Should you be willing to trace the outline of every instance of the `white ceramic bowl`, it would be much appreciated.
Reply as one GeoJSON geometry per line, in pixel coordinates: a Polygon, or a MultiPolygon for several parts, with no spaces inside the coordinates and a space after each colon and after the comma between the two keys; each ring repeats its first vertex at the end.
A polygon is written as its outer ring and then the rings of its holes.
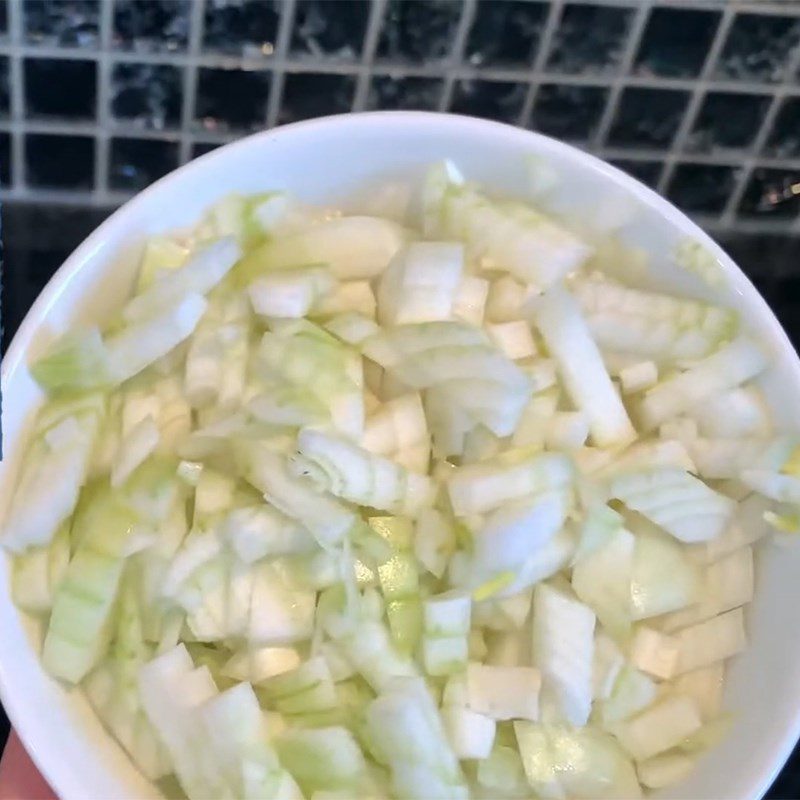
{"type": "MultiPolygon", "coordinates": [[[[0,519],[13,487],[15,467],[24,443],[23,430],[41,396],[25,368],[29,357],[46,340],[80,320],[109,318],[129,290],[143,237],[192,223],[208,205],[225,193],[287,188],[307,201],[334,202],[375,179],[420,173],[427,164],[449,156],[472,178],[503,192],[526,196],[526,157],[533,154],[547,160],[561,177],[555,200],[573,204],[577,213],[591,215],[619,197],[631,197],[641,209],[625,237],[647,249],[652,257],[652,283],[708,296],[707,289],[672,265],[669,256],[676,243],[687,235],[698,239],[718,260],[727,280],[721,299],[740,309],[746,322],[774,349],[774,366],[763,381],[781,423],[793,428],[792,412],[800,406],[800,364],[789,341],[761,297],[729,257],[681,213],[650,190],[618,170],[578,150],[536,134],[490,122],[462,117],[419,113],[376,113],[325,118],[261,133],[204,156],[156,183],[115,213],[72,254],[43,291],[14,338],[2,366],[3,430],[6,459],[0,467],[0,519]]],[[[726,692],[726,706],[739,715],[732,736],[702,761],[693,776],[664,795],[679,799],[753,800],[764,793],[789,754],[800,731],[800,550],[764,550],[758,563],[756,600],[749,612],[750,648],[733,662],[726,692]]],[[[63,800],[106,798],[139,800],[157,795],[100,725],[79,693],[66,691],[44,674],[36,652],[41,631],[11,605],[7,564],[0,568],[0,697],[16,729],[40,769],[63,800]]]]}

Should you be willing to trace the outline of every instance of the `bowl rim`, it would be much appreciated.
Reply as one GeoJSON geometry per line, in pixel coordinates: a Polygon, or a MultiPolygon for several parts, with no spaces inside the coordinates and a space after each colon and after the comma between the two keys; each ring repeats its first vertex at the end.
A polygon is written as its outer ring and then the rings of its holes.
{"type": "MultiPolygon", "coordinates": [[[[420,111],[366,111],[331,115],[297,122],[266,130],[257,131],[208,152],[175,169],[129,199],[113,212],[75,248],[50,278],[31,306],[16,331],[0,364],[0,381],[4,387],[20,366],[36,332],[65,285],[101,247],[109,232],[125,228],[125,219],[141,206],[156,201],[163,188],[190,173],[200,171],[217,161],[223,162],[233,151],[244,150],[272,141],[309,133],[325,134],[331,128],[406,124],[412,126],[443,130],[450,127],[454,133],[468,128],[502,140],[535,143],[537,150],[560,153],[581,168],[601,172],[613,183],[652,207],[673,226],[698,241],[716,260],[725,274],[736,276],[738,293],[748,296],[748,302],[758,307],[760,321],[783,350],[791,354],[794,370],[800,377],[800,361],[788,336],[771,309],[746,274],[710,235],[671,203],[634,177],[592,154],[546,135],[497,121],[457,114],[420,111]]],[[[27,714],[24,694],[14,691],[4,666],[7,657],[0,648],[0,699],[10,722],[31,758],[55,791],[67,799],[85,796],[85,788],[77,785],[74,775],[62,762],[54,748],[37,746],[39,740],[32,717],[27,714]]],[[[742,797],[762,798],[786,763],[800,735],[800,710],[798,706],[791,725],[784,732],[781,746],[743,788],[742,797]]],[[[0,600],[13,604],[10,596],[0,600]]]]}

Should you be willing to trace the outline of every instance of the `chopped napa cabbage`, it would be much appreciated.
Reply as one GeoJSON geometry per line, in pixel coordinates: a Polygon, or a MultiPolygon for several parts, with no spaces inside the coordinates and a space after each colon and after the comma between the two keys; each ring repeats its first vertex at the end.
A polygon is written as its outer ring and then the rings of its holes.
{"type": "Polygon", "coordinates": [[[692,700],[686,697],[675,696],[666,698],[655,704],[632,719],[613,725],[615,736],[623,747],[637,761],[642,761],[669,750],[702,726],[698,710],[692,700]]]}
{"type": "Polygon", "coordinates": [[[587,727],[575,729],[559,725],[543,725],[522,721],[514,722],[514,729],[525,773],[530,787],[540,797],[556,800],[563,798],[639,798],[641,792],[633,765],[612,736],[587,727]]]}
{"type": "Polygon", "coordinates": [[[132,293],[108,326],[69,330],[30,365],[30,374],[49,397],[36,417],[0,540],[11,553],[12,600],[43,626],[43,665],[53,676],[84,691],[100,720],[141,772],[171,796],[252,800],[374,800],[632,798],[684,778],[701,752],[717,744],[734,721],[721,707],[726,661],[745,647],[745,606],[754,598],[754,545],[767,535],[788,546],[800,530],[800,439],[779,426],[757,381],[769,356],[731,308],[650,290],[648,253],[629,245],[617,230],[629,221],[630,198],[605,195],[594,220],[578,221],[554,194],[548,213],[483,192],[445,162],[430,171],[418,193],[410,181],[393,181],[339,210],[306,206],[282,192],[225,195],[193,227],[156,236],[147,245],[132,293]]]}
{"type": "Polygon", "coordinates": [[[397,514],[405,514],[413,517],[432,502],[433,489],[429,477],[408,471],[389,459],[376,455],[349,442],[344,438],[307,428],[301,431],[298,437],[298,451],[300,458],[292,465],[296,474],[307,474],[323,489],[348,501],[397,514]]]}
{"type": "Polygon", "coordinates": [[[635,526],[635,538],[630,598],[633,620],[640,620],[677,610],[696,603],[700,599],[702,574],[697,564],[692,561],[688,553],[678,542],[650,525],[640,523],[635,526]]]}
{"type": "Polygon", "coordinates": [[[737,387],[761,373],[769,362],[762,348],[749,338],[741,336],[710,355],[698,361],[690,368],[671,377],[666,378],[645,392],[638,404],[638,415],[642,425],[646,430],[650,430],[677,415],[696,407],[707,399],[737,387]]]}
{"type": "Polygon", "coordinates": [[[105,653],[110,641],[114,607],[125,563],[126,545],[140,527],[140,520],[107,485],[96,488],[90,503],[82,506],[73,524],[74,552],[53,599],[53,607],[44,641],[42,656],[45,666],[51,674],[70,683],[77,683],[98,663],[105,653]]]}
{"type": "Polygon", "coordinates": [[[676,638],[641,624],[637,628],[630,645],[630,663],[641,671],[658,679],[665,680],[672,678],[677,668],[678,660],[680,656],[680,644],[676,638]]]}
{"type": "Polygon", "coordinates": [[[491,286],[487,280],[467,274],[462,280],[458,288],[453,302],[452,315],[457,319],[476,325],[481,325],[484,319],[485,309],[491,286]]]}
{"type": "Polygon", "coordinates": [[[248,293],[255,312],[265,317],[278,318],[301,318],[307,316],[312,307],[334,289],[334,279],[324,267],[305,267],[268,273],[254,281],[248,288],[248,293]]]}
{"type": "Polygon", "coordinates": [[[736,506],[734,501],[715,491],[686,471],[672,468],[659,468],[619,476],[613,480],[610,489],[611,496],[621,501],[630,509],[639,513],[681,541],[691,543],[711,540],[721,534],[733,516],[736,506]]]}
{"type": "Polygon", "coordinates": [[[746,636],[744,626],[744,615],[740,607],[705,621],[680,630],[675,635],[679,642],[680,650],[676,672],[680,674],[724,660],[742,651],[746,645],[746,636]]]}
{"type": "Polygon", "coordinates": [[[533,601],[532,634],[534,662],[542,674],[542,704],[549,703],[557,717],[575,726],[585,725],[590,713],[593,693],[592,680],[592,669],[594,646],[595,615],[591,608],[570,596],[559,588],[541,582],[534,590],[533,601]]]}
{"type": "Polygon", "coordinates": [[[436,216],[433,233],[449,238],[453,237],[466,243],[470,257],[480,263],[484,268],[506,271],[521,281],[547,287],[581,265],[590,254],[589,246],[532,207],[508,201],[494,201],[468,185],[449,182],[442,193],[437,209],[431,209],[431,214],[436,216]]]}
{"type": "Polygon", "coordinates": [[[96,389],[109,386],[114,381],[113,366],[99,330],[95,327],[72,332],[56,340],[30,367],[31,375],[43,389],[50,392],[67,390],[76,391],[96,389]]]}
{"type": "Polygon", "coordinates": [[[238,245],[231,238],[223,238],[204,247],[190,257],[187,262],[180,267],[170,271],[161,279],[129,301],[122,311],[123,318],[129,323],[136,323],[158,315],[166,309],[178,305],[187,298],[194,295],[205,295],[225,277],[241,255],[238,245]]]}
{"type": "Polygon", "coordinates": [[[624,641],[629,634],[631,623],[631,612],[630,603],[635,541],[633,534],[623,528],[617,528],[607,541],[591,552],[578,560],[573,567],[571,583],[576,595],[593,610],[602,626],[611,636],[624,641]]]}
{"type": "Polygon", "coordinates": [[[245,280],[255,278],[268,271],[322,264],[327,264],[335,277],[341,280],[366,279],[381,274],[404,243],[405,235],[403,228],[396,223],[376,217],[355,216],[330,219],[298,232],[271,238],[245,256],[237,267],[237,272],[245,280]]]}
{"type": "Polygon", "coordinates": [[[102,399],[98,397],[98,402],[76,407],[57,401],[44,407],[37,418],[38,434],[30,443],[4,523],[2,534],[2,544],[13,552],[20,552],[29,547],[45,545],[52,540],[60,526],[73,512],[77,504],[80,490],[87,476],[89,464],[102,419],[104,406],[102,399]]]}
{"type": "Polygon", "coordinates": [[[539,692],[542,680],[539,671],[535,667],[517,666],[510,667],[471,663],[466,668],[466,707],[470,710],[496,720],[526,719],[537,720],[539,716],[539,692]]]}
{"type": "Polygon", "coordinates": [[[448,740],[440,714],[425,683],[415,678],[396,678],[387,687],[366,709],[367,728],[391,767],[393,789],[397,796],[426,800],[430,797],[468,798],[468,790],[456,756],[448,740]]]}
{"type": "Polygon", "coordinates": [[[556,359],[561,377],[568,393],[575,404],[587,417],[593,443],[601,447],[626,445],[635,438],[636,434],[623,404],[604,366],[600,352],[582,316],[579,308],[567,291],[558,287],[554,287],[530,303],[534,321],[539,329],[552,356],[556,359]]]}
{"type": "Polygon", "coordinates": [[[499,460],[469,465],[457,469],[448,480],[447,488],[455,515],[464,517],[493,510],[507,503],[537,494],[566,488],[572,482],[573,468],[568,458],[561,454],[542,454],[521,460],[517,463],[506,464],[499,460]]]}
{"type": "Polygon", "coordinates": [[[418,242],[412,244],[396,255],[382,275],[377,293],[378,321],[385,326],[430,322],[451,319],[455,298],[460,284],[464,265],[464,253],[462,244],[446,242],[418,242]]]}
{"type": "Polygon", "coordinates": [[[735,332],[737,322],[735,313],[727,309],[673,296],[626,287],[606,279],[591,276],[587,279],[575,282],[573,289],[594,339],[602,349],[630,354],[659,361],[670,359],[693,359],[706,357],[723,341],[735,332]]]}

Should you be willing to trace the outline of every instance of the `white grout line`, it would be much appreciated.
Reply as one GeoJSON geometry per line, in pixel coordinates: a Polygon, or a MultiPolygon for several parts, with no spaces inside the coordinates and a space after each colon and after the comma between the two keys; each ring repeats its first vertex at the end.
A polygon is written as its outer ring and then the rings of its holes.
{"type": "MultiPolygon", "coordinates": [[[[175,66],[237,68],[253,71],[271,72],[277,68],[290,73],[314,73],[361,76],[366,68],[360,63],[308,57],[288,57],[284,59],[226,55],[206,53],[177,53],[112,51],[101,56],[97,51],[30,45],[19,47],[12,44],[0,42],[0,55],[75,60],[99,60],[102,56],[113,63],[148,64],[162,64],[175,66]]],[[[442,64],[439,60],[428,64],[393,63],[381,61],[371,67],[370,74],[398,77],[442,77],[445,71],[454,79],[526,83],[533,81],[564,84],[570,86],[589,86],[608,87],[608,75],[584,75],[532,70],[524,67],[478,67],[463,63],[442,64]]],[[[615,77],[622,85],[642,88],[692,90],[697,85],[697,79],[621,74],[615,77]]],[[[709,77],[708,84],[713,90],[749,94],[772,94],[777,84],[750,80],[737,80],[709,77]]],[[[800,84],[789,84],[784,88],[788,94],[800,95],[800,84]]],[[[649,4],[657,0],[642,0],[642,4],[649,4]]],[[[193,14],[200,1],[192,4],[193,14]]],[[[284,0],[285,5],[294,0],[284,0]]],[[[473,0],[465,0],[465,6],[473,0]]],[[[551,0],[562,3],[567,0],[551,0]]],[[[635,36],[632,30],[628,37],[635,36]]]]}
{"type": "Polygon", "coordinates": [[[100,55],[97,66],[97,106],[96,117],[98,130],[95,139],[94,181],[95,191],[103,193],[108,187],[110,148],[110,132],[109,128],[111,95],[112,65],[108,57],[111,46],[113,26],[114,0],[105,0],[100,6],[99,37],[99,49],[100,55]]]}
{"type": "MultiPolygon", "coordinates": [[[[564,0],[551,0],[549,11],[539,43],[536,57],[532,69],[532,76],[539,76],[544,74],[544,69],[551,52],[553,39],[560,23],[564,4],[564,0]]],[[[518,124],[524,128],[529,124],[531,113],[542,81],[539,79],[531,80],[520,113],[518,124]]]]}
{"type": "Polygon", "coordinates": [[[666,159],[666,163],[657,186],[657,191],[662,194],[666,192],[681,154],[686,150],[688,139],[707,94],[709,77],[718,64],[719,57],[734,19],[735,15],[733,7],[729,4],[723,14],[699,75],[693,87],[691,96],[680,125],[676,133],[666,159]]]}
{"type": "Polygon", "coordinates": [[[595,147],[605,145],[619,106],[620,100],[624,86],[630,83],[629,75],[642,40],[643,35],[649,16],[652,0],[641,0],[637,7],[637,12],[631,24],[624,50],[616,75],[611,82],[610,89],[605,108],[592,141],[595,147]]]}
{"type": "MultiPolygon", "coordinates": [[[[449,55],[444,61],[421,65],[373,63],[387,0],[372,0],[360,60],[352,63],[290,56],[289,48],[296,0],[283,0],[274,59],[204,53],[202,47],[204,0],[191,0],[189,43],[186,53],[138,53],[112,50],[113,0],[101,0],[99,48],[91,50],[25,43],[22,33],[24,0],[9,0],[9,41],[0,43],[0,54],[9,56],[11,95],[11,119],[0,121],[0,131],[8,131],[12,137],[12,188],[0,189],[0,197],[8,199],[39,198],[48,193],[26,187],[25,133],[83,134],[95,138],[95,187],[89,204],[104,205],[121,201],[128,194],[110,191],[107,184],[109,139],[116,134],[180,143],[180,163],[188,161],[194,142],[225,143],[239,137],[228,131],[204,131],[196,129],[194,119],[198,68],[205,66],[237,67],[271,73],[270,95],[265,117],[266,126],[277,125],[285,74],[312,72],[355,76],[354,111],[366,107],[372,75],[444,78],[440,110],[449,108],[456,82],[465,79],[526,84],[527,90],[518,121],[527,125],[541,83],[611,88],[595,137],[587,149],[605,158],[664,162],[659,188],[665,190],[678,163],[714,164],[739,167],[742,175],[716,225],[721,228],[764,225],[800,233],[800,221],[736,220],[735,211],[754,168],[800,169],[800,159],[772,158],[759,155],[784,97],[800,95],[800,84],[789,79],[780,84],[714,79],[713,71],[736,13],[800,16],[800,0],[785,3],[766,0],[693,0],[690,8],[720,11],[722,18],[698,79],[630,75],[651,8],[687,8],[687,0],[581,0],[588,5],[631,9],[635,12],[618,72],[610,79],[602,75],[565,75],[545,70],[565,0],[551,0],[535,60],[530,68],[483,68],[464,63],[464,52],[479,0],[464,0],[449,55]],[[23,57],[96,60],[98,73],[97,112],[95,123],[25,120],[23,57]],[[184,68],[180,129],[158,131],[135,128],[112,120],[109,109],[112,69],[117,63],[166,64],[184,68]],[[606,142],[624,89],[629,86],[656,89],[681,89],[693,93],[669,151],[609,147],[606,142]],[[683,153],[707,90],[769,95],[773,99],[753,145],[749,150],[693,154],[683,153]]],[[[50,192],[60,202],[86,201],[87,192],[50,192]]],[[[796,50],[786,73],[791,76],[800,64],[800,48],[796,50]]]]}
{"type": "Polygon", "coordinates": [[[270,79],[269,96],[266,113],[265,128],[275,127],[278,123],[280,109],[283,92],[284,74],[289,51],[292,28],[294,18],[295,0],[284,0],[281,4],[281,11],[274,58],[270,63],[272,68],[272,74],[270,79]]]}
{"type": "MultiPolygon", "coordinates": [[[[13,190],[17,190],[26,185],[26,177],[24,127],[24,79],[21,56],[19,51],[9,56],[10,105],[10,117],[17,127],[11,134],[11,186],[13,190]]],[[[22,0],[8,0],[8,14],[9,36],[12,43],[17,44],[22,40],[22,0]]]]}
{"type": "Polygon", "coordinates": [[[374,58],[377,47],[386,9],[386,0],[372,0],[362,48],[361,67],[359,71],[352,107],[353,112],[363,111],[367,105],[373,67],[374,58]]]}
{"type": "Polygon", "coordinates": [[[183,164],[188,162],[191,158],[192,131],[194,127],[198,73],[198,67],[196,61],[201,49],[204,23],[205,0],[193,0],[190,10],[189,29],[189,34],[187,47],[189,59],[193,59],[193,64],[187,60],[183,68],[182,80],[181,135],[179,150],[179,163],[183,164]]]}
{"type": "Polygon", "coordinates": [[[444,83],[439,102],[438,111],[446,112],[450,107],[457,78],[457,68],[462,61],[465,48],[467,44],[469,33],[477,11],[477,0],[463,0],[462,12],[456,30],[450,54],[444,64],[434,65],[438,67],[436,77],[444,77],[444,83]]]}
{"type": "MultiPolygon", "coordinates": [[[[763,119],[758,132],[749,151],[749,155],[743,161],[739,182],[734,188],[729,197],[722,215],[722,223],[732,227],[736,218],[737,208],[744,195],[754,169],[762,165],[763,160],[760,156],[768,138],[783,101],[787,94],[787,89],[800,68],[800,44],[797,44],[791,56],[787,61],[784,81],[776,87],[768,110],[763,119]]],[[[786,168],[787,161],[780,160],[781,168],[786,168]]]]}

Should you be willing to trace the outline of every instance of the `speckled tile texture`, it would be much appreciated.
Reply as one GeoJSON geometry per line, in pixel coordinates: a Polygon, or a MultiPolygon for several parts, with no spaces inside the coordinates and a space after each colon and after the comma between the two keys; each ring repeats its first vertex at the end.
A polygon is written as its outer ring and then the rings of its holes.
{"type": "Polygon", "coordinates": [[[318,116],[364,110],[450,111],[516,125],[557,137],[619,164],[667,196],[711,231],[800,232],[800,2],[780,0],[365,0],[0,0],[0,155],[0,200],[10,202],[55,189],[97,207],[119,202],[170,168],[249,132],[318,116]],[[45,150],[63,141],[73,161],[63,175],[52,169],[45,150]]]}

